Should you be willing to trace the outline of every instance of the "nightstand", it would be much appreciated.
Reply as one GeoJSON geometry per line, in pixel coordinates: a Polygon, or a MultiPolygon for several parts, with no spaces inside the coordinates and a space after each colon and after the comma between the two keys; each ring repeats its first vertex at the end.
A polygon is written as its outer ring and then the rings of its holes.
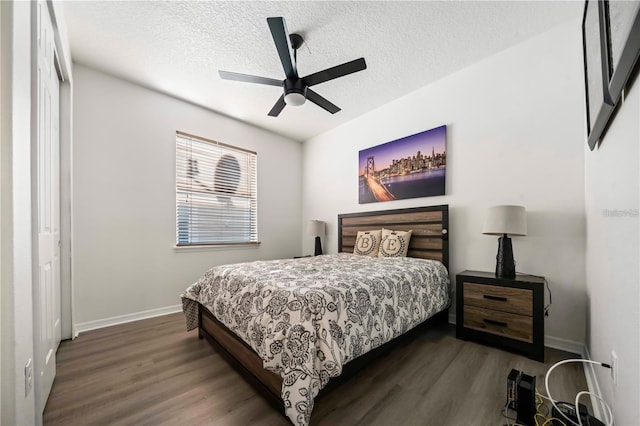
{"type": "Polygon", "coordinates": [[[456,275],[456,337],[465,340],[472,340],[491,345],[499,346],[512,350],[526,353],[531,359],[544,362],[544,278],[527,275],[518,275],[513,279],[496,277],[494,273],[468,270],[456,275]]]}

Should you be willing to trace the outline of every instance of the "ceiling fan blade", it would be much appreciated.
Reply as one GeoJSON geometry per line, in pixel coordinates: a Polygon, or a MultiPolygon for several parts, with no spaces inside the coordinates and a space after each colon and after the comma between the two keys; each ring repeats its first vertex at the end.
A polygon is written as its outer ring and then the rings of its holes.
{"type": "Polygon", "coordinates": [[[277,101],[272,108],[268,115],[273,117],[277,117],[283,109],[284,108],[286,104],[284,100],[284,93],[277,101]]]}
{"type": "Polygon", "coordinates": [[[303,78],[307,85],[307,86],[311,86],[337,78],[366,69],[366,63],[364,58],[360,58],[331,68],[330,68],[314,73],[303,78]]]}
{"type": "Polygon", "coordinates": [[[307,88],[307,92],[306,96],[307,100],[312,102],[329,112],[334,114],[340,111],[341,109],[317,93],[312,90],[307,88]]]}
{"type": "Polygon", "coordinates": [[[286,77],[290,79],[297,79],[298,77],[297,68],[294,53],[290,42],[289,35],[284,18],[280,17],[269,17],[267,20],[271,33],[283,67],[286,77]]]}
{"type": "Polygon", "coordinates": [[[238,73],[219,70],[219,74],[222,79],[253,83],[269,85],[282,87],[282,81],[280,80],[257,76],[238,73]]]}

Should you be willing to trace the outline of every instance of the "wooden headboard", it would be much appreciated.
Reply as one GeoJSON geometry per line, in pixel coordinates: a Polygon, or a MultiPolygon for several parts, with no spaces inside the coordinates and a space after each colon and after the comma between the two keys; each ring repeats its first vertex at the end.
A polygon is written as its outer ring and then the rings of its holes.
{"type": "Polygon", "coordinates": [[[448,218],[448,205],[435,206],[344,214],[338,215],[338,252],[353,252],[357,232],[384,228],[402,231],[413,230],[409,247],[408,256],[412,257],[439,260],[449,269],[448,218]]]}

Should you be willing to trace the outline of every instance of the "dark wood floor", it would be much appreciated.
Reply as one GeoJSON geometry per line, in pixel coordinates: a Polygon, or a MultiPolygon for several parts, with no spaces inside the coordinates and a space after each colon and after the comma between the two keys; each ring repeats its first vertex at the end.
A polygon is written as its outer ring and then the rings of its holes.
{"type": "MultiPolygon", "coordinates": [[[[182,313],[165,316],[84,333],[75,340],[62,342],[58,352],[57,375],[44,414],[44,425],[111,425],[115,424],[184,425],[208,424],[223,425],[287,425],[289,421],[274,409],[204,340],[198,340],[196,331],[186,333],[182,313]]],[[[350,380],[324,396],[316,405],[312,418],[313,425],[503,425],[508,421],[500,414],[505,402],[506,377],[513,367],[535,376],[542,387],[545,372],[552,363],[574,355],[547,348],[544,364],[504,351],[456,339],[452,326],[443,325],[426,330],[415,339],[375,362],[350,380]]],[[[582,366],[570,365],[556,370],[552,385],[555,398],[572,401],[576,391],[587,389],[582,366]]]]}

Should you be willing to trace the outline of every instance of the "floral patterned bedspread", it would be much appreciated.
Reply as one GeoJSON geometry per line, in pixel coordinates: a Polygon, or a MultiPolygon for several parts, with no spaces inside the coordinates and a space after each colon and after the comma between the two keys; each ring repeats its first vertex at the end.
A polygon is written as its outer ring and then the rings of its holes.
{"type": "Polygon", "coordinates": [[[308,425],[315,397],[331,378],[339,376],[345,363],[409,330],[450,305],[450,284],[447,270],[441,262],[412,258],[378,258],[342,253],[312,257],[225,265],[212,268],[181,295],[188,329],[198,328],[197,301],[209,309],[216,318],[246,342],[263,360],[264,367],[283,376],[282,393],[286,414],[294,424],[308,425]]]}

